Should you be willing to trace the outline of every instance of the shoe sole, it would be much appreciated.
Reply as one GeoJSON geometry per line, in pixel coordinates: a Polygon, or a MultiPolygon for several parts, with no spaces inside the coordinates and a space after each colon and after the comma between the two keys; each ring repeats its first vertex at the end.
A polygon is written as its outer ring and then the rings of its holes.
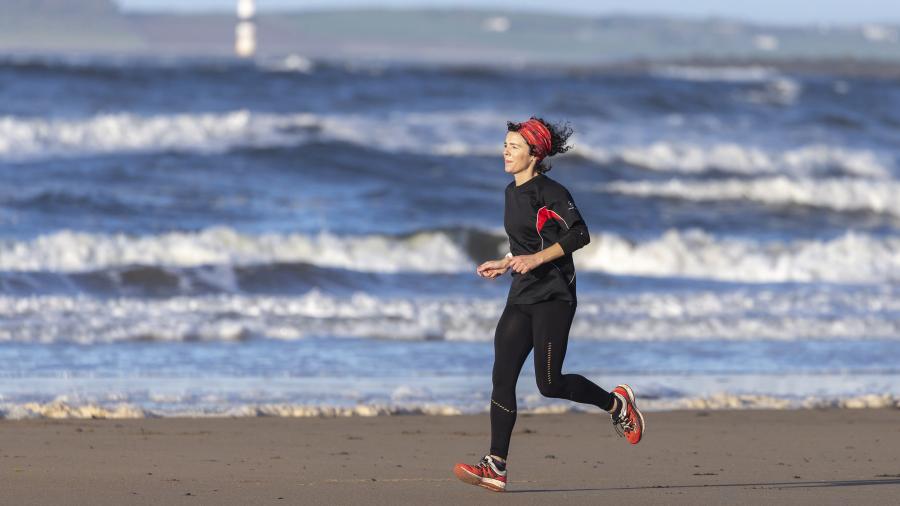
{"type": "Polygon", "coordinates": [[[506,488],[489,482],[497,480],[482,479],[482,478],[472,473],[461,467],[457,466],[454,469],[454,474],[462,481],[468,484],[479,486],[495,492],[504,492],[506,488]]]}
{"type": "MultiPolygon", "coordinates": [[[[626,391],[627,396],[630,403],[640,419],[641,423],[641,438],[643,437],[643,433],[646,429],[646,425],[645,420],[641,412],[638,408],[636,404],[636,399],[634,395],[633,391],[629,385],[625,384],[621,384],[616,387],[621,388],[626,391]]],[[[636,442],[631,444],[637,444],[636,442]]]]}

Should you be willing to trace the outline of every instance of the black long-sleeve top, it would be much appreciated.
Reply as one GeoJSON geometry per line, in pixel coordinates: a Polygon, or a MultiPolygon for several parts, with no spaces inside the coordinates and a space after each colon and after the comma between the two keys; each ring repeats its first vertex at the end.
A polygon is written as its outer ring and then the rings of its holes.
{"type": "Polygon", "coordinates": [[[576,207],[571,195],[565,187],[541,173],[518,187],[512,181],[505,190],[504,226],[510,242],[510,252],[514,255],[523,255],[536,253],[558,242],[565,253],[563,257],[543,264],[523,275],[510,270],[513,279],[506,303],[527,304],[556,299],[577,302],[575,272],[572,253],[590,242],[587,226],[576,207]]]}

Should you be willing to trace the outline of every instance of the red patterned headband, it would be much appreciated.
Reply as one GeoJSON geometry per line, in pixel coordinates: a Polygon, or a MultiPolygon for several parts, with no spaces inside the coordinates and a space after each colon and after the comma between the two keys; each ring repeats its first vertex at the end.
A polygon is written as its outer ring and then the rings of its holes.
{"type": "Polygon", "coordinates": [[[547,127],[541,122],[534,118],[532,118],[527,121],[520,123],[518,132],[523,136],[526,141],[534,150],[534,154],[539,161],[549,155],[551,150],[551,134],[547,127]]]}

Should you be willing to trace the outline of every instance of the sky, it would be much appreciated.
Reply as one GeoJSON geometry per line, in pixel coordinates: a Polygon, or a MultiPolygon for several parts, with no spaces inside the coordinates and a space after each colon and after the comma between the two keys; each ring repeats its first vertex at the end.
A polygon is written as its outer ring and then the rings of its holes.
{"type": "MultiPolygon", "coordinates": [[[[707,17],[712,16],[767,23],[799,25],[835,25],[869,23],[885,23],[900,24],[900,0],[755,0],[751,2],[736,2],[725,0],[569,0],[563,2],[549,2],[542,0],[257,0],[258,10],[291,8],[299,9],[343,8],[364,6],[393,7],[462,7],[541,10],[573,15],[638,14],[671,15],[693,17],[707,17]]],[[[234,10],[238,0],[192,0],[188,3],[181,0],[115,0],[126,10],[234,10]]]]}

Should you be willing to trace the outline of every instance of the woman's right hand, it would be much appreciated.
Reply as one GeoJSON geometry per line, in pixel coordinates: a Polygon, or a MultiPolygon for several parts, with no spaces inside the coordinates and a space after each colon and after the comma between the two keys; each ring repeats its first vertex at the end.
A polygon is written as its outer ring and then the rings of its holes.
{"type": "Polygon", "coordinates": [[[476,273],[481,277],[491,279],[501,276],[509,269],[509,259],[505,258],[501,260],[492,260],[484,262],[476,269],[476,273]]]}

